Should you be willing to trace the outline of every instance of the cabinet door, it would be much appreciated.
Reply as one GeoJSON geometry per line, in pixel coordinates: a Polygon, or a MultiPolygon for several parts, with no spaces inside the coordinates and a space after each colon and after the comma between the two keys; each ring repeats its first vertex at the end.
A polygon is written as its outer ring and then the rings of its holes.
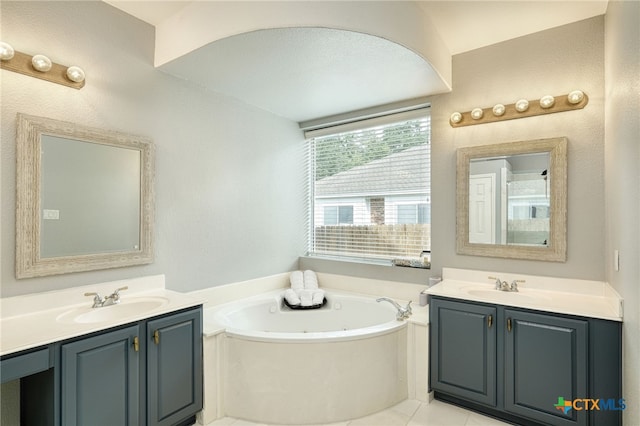
{"type": "Polygon", "coordinates": [[[148,342],[147,379],[147,417],[149,425],[170,425],[188,418],[202,409],[202,337],[201,325],[202,311],[199,309],[154,320],[148,322],[147,327],[148,342]]]}
{"type": "Polygon", "coordinates": [[[61,350],[62,424],[66,426],[85,425],[99,426],[128,425],[139,425],[139,356],[134,341],[139,335],[139,329],[137,325],[62,345],[61,350]]]}
{"type": "Polygon", "coordinates": [[[555,406],[579,398],[587,398],[587,336],[588,322],[547,315],[509,310],[505,310],[505,410],[515,414],[523,416],[551,425],[587,425],[587,411],[574,409],[560,410],[555,406]]]}
{"type": "Polygon", "coordinates": [[[430,364],[431,386],[434,390],[494,407],[496,406],[496,311],[494,307],[432,298],[430,305],[430,364]]]}

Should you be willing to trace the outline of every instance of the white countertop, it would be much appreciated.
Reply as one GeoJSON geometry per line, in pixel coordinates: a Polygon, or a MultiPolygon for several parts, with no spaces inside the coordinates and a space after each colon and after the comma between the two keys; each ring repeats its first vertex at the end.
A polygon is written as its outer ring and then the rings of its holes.
{"type": "Polygon", "coordinates": [[[0,356],[40,346],[160,315],[203,304],[205,300],[189,295],[165,289],[164,275],[158,275],[72,288],[57,291],[46,292],[0,299],[0,356]],[[97,292],[104,296],[111,294],[114,290],[128,285],[128,289],[120,293],[122,306],[129,300],[150,300],[159,301],[159,306],[139,312],[127,312],[118,318],[104,321],[83,323],[73,321],[68,314],[71,310],[75,314],[111,309],[111,306],[91,308],[93,298],[84,296],[84,292],[97,292]]]}
{"type": "Polygon", "coordinates": [[[542,311],[617,321],[623,321],[623,300],[608,283],[595,281],[557,278],[485,271],[474,271],[449,268],[443,268],[443,281],[425,290],[427,294],[471,301],[497,304],[542,311]],[[526,282],[518,284],[519,292],[506,292],[495,289],[495,281],[487,277],[497,277],[502,281],[524,280],[526,282]]]}

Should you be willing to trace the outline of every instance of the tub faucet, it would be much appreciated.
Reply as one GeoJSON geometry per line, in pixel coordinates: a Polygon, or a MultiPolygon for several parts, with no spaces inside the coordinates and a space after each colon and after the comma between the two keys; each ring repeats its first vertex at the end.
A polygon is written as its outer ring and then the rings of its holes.
{"type": "Polygon", "coordinates": [[[411,300],[404,308],[398,304],[398,303],[391,299],[386,297],[376,299],[376,302],[386,301],[392,304],[397,310],[396,319],[400,321],[407,319],[411,316],[412,312],[411,305],[411,300]]]}

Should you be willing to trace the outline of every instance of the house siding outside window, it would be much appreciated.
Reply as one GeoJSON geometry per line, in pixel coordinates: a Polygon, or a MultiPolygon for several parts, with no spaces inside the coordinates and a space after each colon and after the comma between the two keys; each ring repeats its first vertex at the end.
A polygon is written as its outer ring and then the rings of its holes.
{"type": "Polygon", "coordinates": [[[430,250],[430,118],[427,109],[422,117],[312,138],[308,140],[309,157],[313,160],[311,165],[312,201],[309,213],[310,228],[309,255],[385,259],[400,257],[418,257],[423,250],[430,250]]]}

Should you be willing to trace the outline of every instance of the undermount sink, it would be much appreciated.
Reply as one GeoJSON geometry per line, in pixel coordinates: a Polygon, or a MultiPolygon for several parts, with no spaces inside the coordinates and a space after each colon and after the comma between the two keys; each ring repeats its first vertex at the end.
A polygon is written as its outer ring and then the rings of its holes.
{"type": "Polygon", "coordinates": [[[524,294],[521,292],[501,291],[499,290],[470,288],[466,290],[466,293],[473,296],[484,298],[489,298],[502,301],[510,301],[514,302],[518,301],[527,302],[533,302],[547,299],[545,297],[535,294],[524,294]]]}
{"type": "Polygon", "coordinates": [[[68,310],[57,317],[57,322],[74,323],[97,323],[111,321],[149,312],[158,308],[168,303],[169,299],[162,297],[133,297],[125,298],[123,297],[122,301],[118,304],[95,308],[88,306],[78,307],[68,310]]]}

